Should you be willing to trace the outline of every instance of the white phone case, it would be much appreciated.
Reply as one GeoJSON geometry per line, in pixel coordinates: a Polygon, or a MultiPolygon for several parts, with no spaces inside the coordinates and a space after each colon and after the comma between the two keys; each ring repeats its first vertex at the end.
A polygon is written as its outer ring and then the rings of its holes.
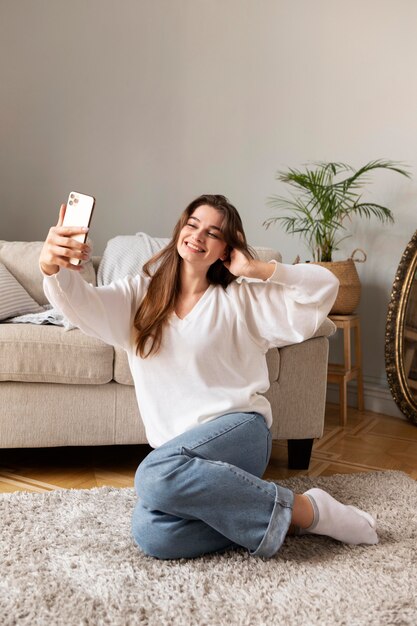
{"type": "MultiPolygon", "coordinates": [[[[69,195],[66,207],[66,210],[62,226],[89,227],[95,203],[95,198],[72,190],[69,195]]],[[[82,243],[85,243],[88,233],[83,234],[73,235],[73,238],[82,243]]],[[[70,263],[74,265],[79,265],[82,261],[79,259],[71,259],[70,263]]]]}

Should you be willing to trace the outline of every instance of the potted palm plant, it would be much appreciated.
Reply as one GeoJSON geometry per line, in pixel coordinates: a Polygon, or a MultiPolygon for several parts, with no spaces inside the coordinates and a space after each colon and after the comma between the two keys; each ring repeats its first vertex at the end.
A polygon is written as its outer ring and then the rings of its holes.
{"type": "Polygon", "coordinates": [[[312,163],[313,167],[307,166],[304,171],[293,169],[278,172],[276,178],[282,182],[287,183],[298,192],[289,197],[273,196],[268,199],[268,205],[276,209],[291,211],[292,215],[272,217],[262,223],[267,228],[277,222],[282,222],[285,231],[291,234],[300,233],[304,239],[312,255],[313,263],[325,266],[339,278],[340,284],[339,295],[332,309],[331,314],[349,314],[354,312],[360,301],[360,283],[354,262],[355,250],[347,261],[333,261],[333,252],[339,249],[338,245],[351,234],[337,240],[340,231],[346,230],[346,222],[354,216],[369,218],[374,215],[383,222],[395,222],[391,210],[378,204],[362,201],[361,189],[369,180],[369,173],[377,169],[385,169],[393,171],[410,178],[409,172],[394,161],[382,160],[373,160],[355,171],[352,167],[343,163],[327,162],[312,163]]]}

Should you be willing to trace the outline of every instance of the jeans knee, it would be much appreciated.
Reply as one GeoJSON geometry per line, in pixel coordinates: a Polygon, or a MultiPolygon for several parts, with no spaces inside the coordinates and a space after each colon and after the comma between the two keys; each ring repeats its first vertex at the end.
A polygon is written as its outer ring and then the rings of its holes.
{"type": "Polygon", "coordinates": [[[183,558],[183,555],[177,552],[170,543],[164,542],[157,538],[146,538],[140,537],[139,540],[134,536],[135,541],[142,552],[147,556],[161,560],[171,560],[181,558],[183,558]]]}
{"type": "Polygon", "coordinates": [[[179,456],[162,460],[150,459],[146,458],[139,466],[135,475],[135,490],[137,495],[142,501],[148,509],[169,512],[176,502],[179,494],[177,492],[177,482],[174,477],[178,468],[184,462],[179,456]]]}
{"type": "Polygon", "coordinates": [[[152,461],[151,457],[152,453],[151,452],[140,464],[137,469],[135,474],[134,485],[137,496],[141,498],[141,500],[145,502],[148,508],[156,508],[150,505],[149,500],[151,498],[156,486],[159,482],[155,469],[155,465],[152,461]]]}
{"type": "Polygon", "coordinates": [[[131,530],[133,539],[143,553],[147,556],[163,560],[181,558],[181,555],[176,548],[173,538],[167,535],[159,526],[155,527],[148,515],[140,514],[136,508],[132,518],[131,530]]]}
{"type": "Polygon", "coordinates": [[[145,460],[141,462],[136,471],[134,481],[134,485],[135,491],[137,496],[140,496],[138,492],[140,487],[144,482],[146,472],[145,470],[145,466],[146,458],[145,460]]]}

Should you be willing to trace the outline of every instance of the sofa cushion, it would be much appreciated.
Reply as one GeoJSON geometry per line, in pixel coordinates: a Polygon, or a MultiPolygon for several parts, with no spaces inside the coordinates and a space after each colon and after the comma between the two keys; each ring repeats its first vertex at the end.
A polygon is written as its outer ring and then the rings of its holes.
{"type": "Polygon", "coordinates": [[[4,320],[12,317],[26,314],[43,312],[44,310],[28,293],[0,261],[0,320],[4,320]]]}
{"type": "MultiPolygon", "coordinates": [[[[49,304],[43,290],[43,276],[39,268],[39,257],[44,242],[11,242],[0,240],[0,260],[10,272],[38,304],[42,305],[49,304]]],[[[88,261],[84,266],[84,270],[80,275],[89,283],[96,285],[96,279],[95,272],[92,261],[88,261]]]]}
{"type": "Polygon", "coordinates": [[[77,329],[68,332],[57,326],[40,326],[29,324],[0,324],[0,381],[44,382],[72,384],[105,384],[113,379],[113,348],[101,341],[86,335],[77,329]]]}

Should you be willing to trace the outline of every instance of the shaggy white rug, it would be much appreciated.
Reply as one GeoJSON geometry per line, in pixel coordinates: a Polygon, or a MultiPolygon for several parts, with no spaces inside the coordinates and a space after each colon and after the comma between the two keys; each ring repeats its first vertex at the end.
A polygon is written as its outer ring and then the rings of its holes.
{"type": "Polygon", "coordinates": [[[135,496],[132,489],[100,488],[89,490],[60,490],[43,494],[17,493],[0,495],[0,625],[60,626],[89,625],[133,626],[139,624],[156,626],[173,625],[189,626],[324,625],[417,625],[416,583],[417,483],[402,472],[389,471],[318,478],[296,478],[281,482],[299,493],[316,484],[343,501],[364,508],[377,518],[380,538],[378,546],[347,546],[326,538],[316,536],[288,537],[280,551],[273,559],[251,557],[242,549],[190,560],[160,561],[144,556],[136,547],[130,535],[130,519],[135,496]]]}

